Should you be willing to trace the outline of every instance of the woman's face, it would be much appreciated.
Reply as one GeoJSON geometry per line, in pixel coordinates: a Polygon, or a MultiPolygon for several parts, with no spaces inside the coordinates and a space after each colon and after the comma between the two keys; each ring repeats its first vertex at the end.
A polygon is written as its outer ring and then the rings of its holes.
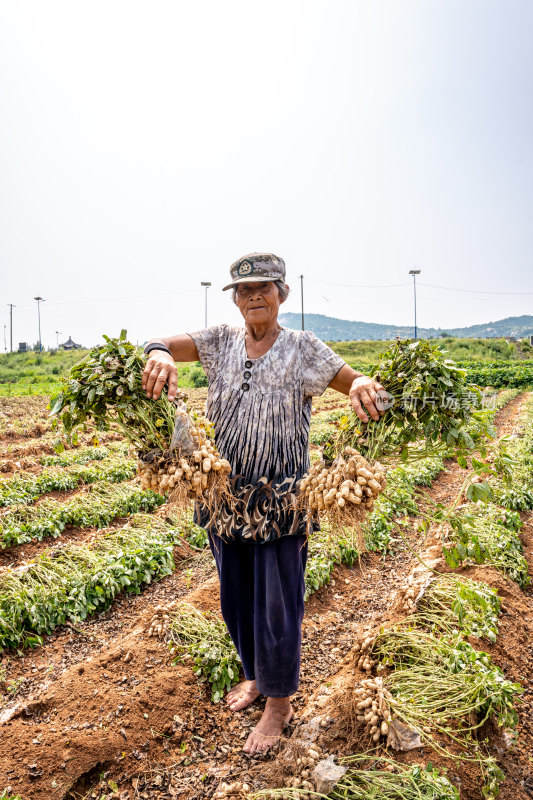
{"type": "Polygon", "coordinates": [[[269,323],[273,321],[277,318],[280,304],[283,302],[278,289],[274,282],[258,282],[256,283],[245,283],[238,285],[236,292],[236,302],[242,315],[247,323],[260,325],[269,323]]]}

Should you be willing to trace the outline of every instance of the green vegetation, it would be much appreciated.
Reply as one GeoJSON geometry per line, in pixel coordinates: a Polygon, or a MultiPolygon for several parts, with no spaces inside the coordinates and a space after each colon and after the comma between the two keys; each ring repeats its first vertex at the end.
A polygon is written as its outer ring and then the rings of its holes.
{"type": "Polygon", "coordinates": [[[42,643],[41,634],[50,632],[58,625],[71,621],[83,620],[92,613],[106,609],[120,591],[139,593],[142,585],[171,573],[174,568],[172,549],[176,539],[176,531],[157,518],[144,514],[133,516],[124,528],[101,536],[92,544],[72,544],[46,551],[26,565],[5,570],[0,575],[0,650],[10,647],[34,646],[42,643]]]}
{"type": "Polygon", "coordinates": [[[522,429],[516,437],[510,440],[505,440],[506,457],[511,461],[510,473],[502,479],[496,480],[493,483],[495,501],[507,509],[519,511],[528,511],[533,509],[533,402],[531,399],[526,406],[522,429]]]}
{"type": "Polygon", "coordinates": [[[483,432],[482,394],[478,388],[469,386],[462,371],[434,344],[419,341],[411,342],[403,340],[393,343],[369,371],[392,397],[391,405],[379,421],[361,422],[353,411],[340,420],[337,433],[325,447],[324,455],[332,461],[348,445],[357,449],[365,458],[382,459],[387,456],[400,454],[404,461],[413,452],[407,445],[420,441],[417,452],[427,456],[441,454],[446,447],[469,452],[477,445],[465,426],[474,421],[481,437],[483,432]]]}
{"type": "Polygon", "coordinates": [[[212,701],[216,703],[220,701],[225,691],[230,689],[233,684],[237,682],[240,668],[240,659],[230,638],[226,626],[214,612],[201,612],[188,603],[181,603],[173,617],[170,626],[171,637],[169,644],[170,652],[176,655],[175,663],[186,658],[193,659],[195,674],[203,681],[208,681],[212,689],[212,701]]]}
{"type": "MultiPolygon", "coordinates": [[[[526,343],[520,343],[519,350],[516,343],[508,344],[505,339],[484,339],[446,337],[435,340],[459,366],[466,369],[467,381],[481,385],[491,385],[496,387],[513,386],[533,386],[533,349],[526,343]]],[[[61,390],[61,378],[66,377],[72,367],[88,354],[87,350],[57,351],[0,354],[0,396],[35,395],[50,395],[61,390]]],[[[391,344],[391,340],[377,341],[333,341],[327,343],[350,364],[364,373],[391,344]]],[[[207,378],[199,362],[178,364],[179,386],[185,388],[207,386],[207,378]]]]}
{"type": "Polygon", "coordinates": [[[339,763],[348,767],[347,771],[335,785],[327,796],[305,788],[264,789],[249,795],[250,800],[297,800],[304,797],[338,800],[459,800],[459,793],[442,772],[430,763],[425,767],[417,765],[408,766],[381,755],[370,758],[368,754],[363,753],[340,758],[339,763]]]}
{"type": "Polygon", "coordinates": [[[29,542],[33,539],[41,540],[47,537],[58,537],[67,526],[104,528],[114,519],[142,511],[150,511],[164,503],[164,498],[150,490],[143,491],[139,487],[130,485],[109,486],[94,484],[89,491],[76,495],[65,502],[46,499],[34,506],[17,506],[5,513],[0,519],[0,546],[4,548],[29,542]]]}
{"type": "MultiPolygon", "coordinates": [[[[0,354],[0,396],[43,395],[54,395],[62,389],[62,378],[66,378],[72,367],[88,356],[90,351],[86,350],[67,351],[53,350],[40,353],[33,352],[0,354]]],[[[178,364],[179,386],[185,388],[207,386],[207,378],[199,362],[178,364]]]]}
{"type": "Polygon", "coordinates": [[[496,591],[485,583],[452,575],[443,575],[432,581],[417,603],[416,618],[418,624],[431,629],[447,632],[459,626],[465,635],[488,639],[492,642],[496,642],[500,601],[496,591]]]}
{"type": "Polygon", "coordinates": [[[522,526],[518,512],[505,511],[491,503],[472,504],[449,518],[450,529],[449,534],[449,542],[443,550],[443,554],[449,566],[455,568],[463,562],[485,563],[499,569],[522,587],[529,585],[528,566],[518,532],[522,526]]]}
{"type": "MultiPolygon", "coordinates": [[[[517,348],[515,343],[508,344],[505,339],[479,339],[447,337],[433,341],[446,351],[448,357],[458,361],[479,362],[504,361],[514,361],[517,357],[517,348]]],[[[349,363],[368,364],[374,364],[378,358],[390,345],[391,341],[350,341],[344,342],[335,341],[327,343],[343,358],[349,363]]]]}
{"type": "Polygon", "coordinates": [[[95,466],[75,465],[67,470],[60,468],[45,470],[38,476],[28,475],[18,475],[8,480],[3,480],[0,476],[0,507],[31,503],[41,495],[54,490],[66,491],[74,489],[83,484],[92,484],[98,482],[118,483],[133,478],[137,471],[137,462],[132,460],[118,460],[102,466],[95,466]]]}

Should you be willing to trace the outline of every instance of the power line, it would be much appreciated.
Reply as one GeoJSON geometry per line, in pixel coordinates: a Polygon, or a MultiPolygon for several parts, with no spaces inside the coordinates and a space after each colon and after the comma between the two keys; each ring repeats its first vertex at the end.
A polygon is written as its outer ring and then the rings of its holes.
{"type": "Polygon", "coordinates": [[[458,288],[441,286],[423,283],[419,283],[419,285],[444,290],[465,293],[489,294],[504,295],[533,295],[533,292],[502,292],[494,291],[478,290],[460,289],[458,288]]]}
{"type": "MultiPolygon", "coordinates": [[[[474,290],[436,285],[419,282],[418,285],[442,290],[466,293],[471,293],[497,295],[533,295],[533,292],[525,292],[521,291],[515,292],[505,292],[481,290],[474,290]]],[[[410,283],[382,284],[367,285],[359,284],[355,284],[337,283],[329,281],[318,280],[313,278],[307,278],[313,283],[317,283],[349,288],[376,289],[410,286],[410,283]]]]}
{"type": "Polygon", "coordinates": [[[371,285],[355,284],[339,283],[311,278],[308,278],[311,282],[316,283],[325,284],[333,286],[345,287],[350,288],[375,288],[377,289],[394,287],[411,286],[410,282],[371,285]]]}
{"type": "MultiPolygon", "coordinates": [[[[176,295],[196,294],[197,290],[194,289],[176,292],[169,292],[154,294],[146,294],[134,296],[103,297],[84,299],[76,299],[60,301],[50,301],[47,305],[60,305],[83,304],[103,302],[118,302],[132,300],[149,298],[152,299],[160,297],[166,297],[176,295]]],[[[26,305],[19,305],[18,308],[32,308],[31,304],[26,305]]]]}

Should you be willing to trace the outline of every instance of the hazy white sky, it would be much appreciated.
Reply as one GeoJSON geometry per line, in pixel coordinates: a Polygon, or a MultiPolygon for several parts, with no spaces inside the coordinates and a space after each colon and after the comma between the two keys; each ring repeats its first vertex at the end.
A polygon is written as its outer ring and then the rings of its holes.
{"type": "Polygon", "coordinates": [[[528,0],[324,0],[161,2],[0,0],[0,326],[9,322],[7,303],[15,303],[13,341],[37,341],[36,295],[42,295],[42,339],[46,346],[69,336],[87,345],[126,327],[132,341],[200,328],[204,318],[202,281],[209,281],[209,323],[240,320],[228,293],[221,293],[231,261],[252,250],[269,250],[285,258],[293,294],[283,308],[299,311],[299,275],[303,273],[307,311],[356,320],[410,324],[413,316],[410,268],[421,268],[418,296],[418,325],[454,327],[533,312],[532,226],[533,198],[533,4],[528,0]],[[489,292],[478,294],[435,289],[423,284],[489,292]]]}

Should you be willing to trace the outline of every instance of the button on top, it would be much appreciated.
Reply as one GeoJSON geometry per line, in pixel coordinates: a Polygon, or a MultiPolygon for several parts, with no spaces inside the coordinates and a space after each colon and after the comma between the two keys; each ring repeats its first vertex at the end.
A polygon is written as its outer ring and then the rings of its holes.
{"type": "Polygon", "coordinates": [[[253,364],[251,360],[246,360],[245,362],[245,366],[248,370],[249,369],[253,366],[253,364]]]}
{"type": "Polygon", "coordinates": [[[244,372],[244,377],[245,379],[249,379],[251,376],[251,372],[247,371],[244,372]]]}
{"type": "Polygon", "coordinates": [[[249,389],[250,388],[248,383],[244,382],[241,387],[242,390],[244,391],[248,391],[249,389]]]}

